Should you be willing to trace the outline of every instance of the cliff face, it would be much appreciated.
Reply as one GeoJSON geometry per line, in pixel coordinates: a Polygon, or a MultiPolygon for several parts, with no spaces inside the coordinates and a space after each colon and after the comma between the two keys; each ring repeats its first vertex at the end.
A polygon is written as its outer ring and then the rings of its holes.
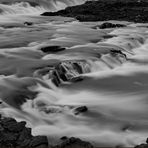
{"type": "Polygon", "coordinates": [[[41,15],[46,16],[56,16],[56,15],[69,17],[73,17],[80,21],[100,21],[115,20],[130,21],[135,22],[139,22],[143,23],[148,22],[148,1],[144,0],[104,0],[101,0],[97,1],[88,1],[84,4],[77,6],[69,7],[64,10],[61,10],[57,12],[46,12],[41,15]]]}

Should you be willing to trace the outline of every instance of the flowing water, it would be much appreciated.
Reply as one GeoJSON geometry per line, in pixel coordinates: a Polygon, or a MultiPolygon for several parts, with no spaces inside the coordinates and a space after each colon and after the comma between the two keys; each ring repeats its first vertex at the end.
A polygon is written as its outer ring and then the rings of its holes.
{"type": "Polygon", "coordinates": [[[53,17],[45,17],[38,15],[48,9],[52,11],[71,5],[75,5],[84,2],[79,0],[51,1],[44,0],[32,1],[25,1],[20,3],[16,0],[12,3],[1,1],[0,8],[1,12],[0,19],[0,98],[3,103],[0,106],[0,113],[5,116],[12,117],[19,121],[23,120],[27,121],[27,126],[31,127],[33,135],[47,135],[49,139],[52,139],[53,145],[61,136],[78,137],[84,140],[92,142],[94,145],[109,146],[133,146],[145,141],[148,135],[148,117],[147,115],[148,95],[148,24],[135,24],[128,22],[119,22],[127,25],[127,27],[110,29],[93,29],[102,22],[93,22],[81,23],[71,18],[53,17]],[[81,74],[84,80],[76,82],[63,82],[58,86],[55,85],[49,76],[49,67],[53,67],[63,61],[77,61],[84,60],[87,66],[82,65],[85,72],[81,74]],[[57,46],[66,47],[66,50],[55,53],[43,53],[40,49],[47,46],[57,46]],[[87,106],[88,111],[77,115],[74,113],[74,109],[79,106],[87,106]],[[23,23],[27,21],[34,23],[29,27],[23,23]],[[111,53],[116,50],[120,50],[124,54],[111,53]]]}

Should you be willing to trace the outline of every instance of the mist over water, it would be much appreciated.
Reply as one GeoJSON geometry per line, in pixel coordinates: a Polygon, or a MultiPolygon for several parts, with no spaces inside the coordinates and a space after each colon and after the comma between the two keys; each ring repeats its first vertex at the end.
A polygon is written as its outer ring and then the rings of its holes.
{"type": "MultiPolygon", "coordinates": [[[[148,33],[147,24],[135,24],[128,22],[119,22],[127,25],[127,27],[101,30],[92,28],[102,22],[95,22],[81,23],[69,18],[36,16],[39,13],[51,7],[44,7],[45,3],[52,4],[51,9],[55,10],[70,5],[79,4],[81,1],[63,1],[37,1],[37,5],[30,4],[26,1],[20,3],[0,4],[1,13],[0,18],[0,99],[3,103],[0,106],[0,113],[5,116],[12,117],[19,121],[26,120],[28,126],[32,128],[34,135],[47,135],[49,139],[53,139],[53,143],[56,143],[61,136],[74,136],[91,142],[96,145],[107,146],[133,146],[146,140],[148,129],[148,119],[147,115],[148,91],[148,33]],[[83,61],[83,74],[79,75],[84,78],[82,81],[74,82],[63,82],[57,87],[51,80],[49,73],[49,68],[57,66],[61,62],[68,61],[83,61]],[[43,53],[40,49],[47,46],[60,46],[67,49],[56,53],[43,53]],[[74,112],[75,108],[80,106],[87,106],[89,111],[76,115],[74,112]],[[120,50],[124,54],[113,54],[111,50],[120,50]],[[32,26],[23,25],[25,21],[33,22],[32,26]]],[[[71,66],[67,64],[67,68],[70,72],[71,66]]]]}

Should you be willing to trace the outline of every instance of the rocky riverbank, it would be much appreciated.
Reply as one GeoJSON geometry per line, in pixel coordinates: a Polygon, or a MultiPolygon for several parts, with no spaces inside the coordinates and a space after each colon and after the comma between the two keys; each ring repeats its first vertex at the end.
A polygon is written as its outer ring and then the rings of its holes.
{"type": "Polygon", "coordinates": [[[47,16],[56,16],[73,17],[80,21],[104,21],[113,20],[128,21],[135,22],[144,23],[148,22],[148,1],[144,0],[100,0],[96,1],[88,1],[84,4],[76,6],[66,8],[66,9],[58,11],[59,12],[46,12],[40,15],[47,16]]]}
{"type": "Polygon", "coordinates": [[[31,132],[31,128],[26,127],[26,123],[25,121],[19,122],[12,118],[0,117],[0,147],[5,148],[69,148],[73,147],[86,148],[93,148],[93,146],[88,142],[83,141],[77,138],[71,137],[72,138],[65,137],[65,136],[60,139],[61,142],[57,145],[51,145],[50,142],[46,136],[33,136],[31,132]]]}

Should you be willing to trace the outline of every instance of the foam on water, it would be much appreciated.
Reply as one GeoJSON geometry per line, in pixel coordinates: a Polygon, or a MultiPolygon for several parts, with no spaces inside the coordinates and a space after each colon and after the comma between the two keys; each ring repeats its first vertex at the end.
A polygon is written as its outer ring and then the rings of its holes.
{"type": "Polygon", "coordinates": [[[97,145],[108,146],[115,146],[119,145],[126,146],[133,146],[146,140],[148,128],[147,105],[148,92],[147,94],[148,85],[148,81],[147,77],[148,73],[148,32],[145,26],[141,27],[142,24],[133,24],[121,29],[99,30],[95,30],[85,23],[74,22],[70,19],[65,18],[33,16],[13,17],[8,16],[1,19],[0,26],[0,77],[0,98],[3,102],[0,107],[0,113],[7,116],[16,118],[18,121],[23,120],[27,121],[27,125],[33,129],[33,134],[37,135],[41,134],[46,135],[51,139],[53,138],[56,143],[61,136],[73,136],[81,138],[85,140],[90,141],[97,145]],[[49,68],[56,66],[61,62],[66,60],[84,60],[90,67],[90,72],[82,74],[83,81],[75,82],[64,82],[58,87],[54,85],[49,76],[49,68]],[[56,53],[45,53],[40,50],[42,47],[58,45],[67,49],[56,53]],[[85,104],[88,108],[88,112],[77,115],[74,114],[74,108],[85,104]],[[22,23],[27,20],[33,22],[33,26],[26,26],[22,23]],[[114,50],[121,50],[124,54],[115,54],[111,52],[114,50]],[[110,38],[104,38],[110,34],[110,38]]]}

